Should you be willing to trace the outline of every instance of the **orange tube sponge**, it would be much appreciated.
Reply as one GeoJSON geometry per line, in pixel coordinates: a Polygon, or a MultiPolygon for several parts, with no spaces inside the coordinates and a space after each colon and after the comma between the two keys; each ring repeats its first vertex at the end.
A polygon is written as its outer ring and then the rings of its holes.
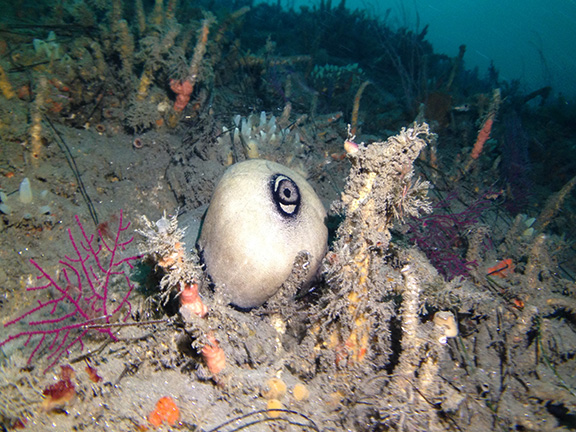
{"type": "Polygon", "coordinates": [[[482,152],[483,147],[486,142],[490,137],[490,135],[494,119],[492,115],[486,119],[482,128],[479,132],[471,154],[471,159],[478,159],[482,152]]]}
{"type": "Polygon", "coordinates": [[[226,360],[224,351],[220,348],[218,343],[213,335],[211,334],[207,335],[208,343],[201,349],[201,353],[210,372],[214,375],[216,375],[223,370],[226,364],[226,360]]]}
{"type": "Polygon", "coordinates": [[[488,276],[497,276],[501,278],[506,278],[514,273],[514,265],[513,260],[509,258],[498,262],[495,266],[488,268],[487,273],[488,276]]]}
{"type": "Polygon", "coordinates": [[[194,83],[188,80],[181,81],[175,80],[170,80],[170,87],[173,92],[177,94],[176,100],[174,106],[174,110],[180,112],[184,110],[189,101],[194,88],[194,83]]]}
{"type": "Polygon", "coordinates": [[[190,284],[185,283],[180,293],[180,312],[186,321],[190,322],[192,319],[192,315],[196,315],[202,319],[208,313],[208,309],[201,299],[198,292],[198,284],[194,283],[190,284]]]}

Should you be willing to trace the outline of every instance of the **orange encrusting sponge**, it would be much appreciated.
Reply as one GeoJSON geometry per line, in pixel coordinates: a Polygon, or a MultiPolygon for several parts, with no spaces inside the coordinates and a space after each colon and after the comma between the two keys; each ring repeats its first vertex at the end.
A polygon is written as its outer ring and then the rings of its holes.
{"type": "Polygon", "coordinates": [[[175,402],[171,397],[166,396],[159,399],[156,405],[155,410],[150,413],[148,417],[148,421],[155,427],[158,427],[164,422],[171,426],[175,425],[179,418],[179,410],[175,402]]]}

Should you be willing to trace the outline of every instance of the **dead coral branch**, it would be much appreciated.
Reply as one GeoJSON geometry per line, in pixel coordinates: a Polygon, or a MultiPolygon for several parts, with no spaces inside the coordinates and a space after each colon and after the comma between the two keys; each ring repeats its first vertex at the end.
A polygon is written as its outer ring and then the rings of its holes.
{"type": "Polygon", "coordinates": [[[335,312],[326,316],[340,316],[329,331],[326,345],[336,351],[336,361],[340,367],[349,367],[361,363],[370,353],[370,342],[380,336],[373,334],[376,322],[385,318],[378,314],[386,314],[385,307],[378,304],[378,267],[381,263],[382,252],[388,249],[390,238],[389,227],[394,218],[404,213],[411,214],[430,211],[430,206],[426,198],[427,184],[413,182],[413,163],[427,143],[435,138],[426,123],[402,130],[399,134],[383,142],[359,146],[358,151],[350,156],[352,167],[338,209],[345,213],[345,219],[338,229],[338,239],[335,245],[332,263],[328,263],[328,277],[339,285],[338,294],[325,309],[335,312]],[[340,299],[347,299],[343,305],[340,299]]]}
{"type": "Polygon", "coordinates": [[[562,207],[566,197],[572,190],[576,184],[576,176],[575,176],[563,186],[560,191],[550,196],[547,201],[544,208],[537,219],[536,229],[540,231],[544,230],[550,223],[562,207]]]}

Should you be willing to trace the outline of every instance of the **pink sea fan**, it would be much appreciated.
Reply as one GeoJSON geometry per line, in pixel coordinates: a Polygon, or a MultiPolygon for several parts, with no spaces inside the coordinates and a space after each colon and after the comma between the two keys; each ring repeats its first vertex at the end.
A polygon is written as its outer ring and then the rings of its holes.
{"type": "Polygon", "coordinates": [[[131,309],[129,297],[134,287],[129,278],[127,271],[139,257],[135,256],[121,258],[121,253],[133,241],[133,237],[124,239],[131,222],[124,224],[122,211],[120,211],[117,227],[110,236],[110,227],[98,230],[98,236],[87,234],[78,216],[75,217],[81,234],[79,242],[68,228],[68,235],[73,250],[72,254],[59,261],[62,267],[58,278],[54,278],[32,259],[29,262],[41,272],[37,279],[45,282],[41,285],[27,288],[27,291],[46,291],[47,300],[38,300],[38,306],[5,323],[3,327],[9,327],[29,318],[28,329],[15,334],[0,342],[0,347],[14,340],[25,338],[24,346],[33,345],[34,347],[28,359],[28,365],[41,348],[45,350],[47,357],[51,362],[46,370],[53,366],[77,344],[82,350],[84,346],[83,337],[92,330],[116,340],[111,324],[119,320],[125,321],[130,317],[131,309]],[[123,279],[127,285],[127,290],[118,298],[114,298],[110,290],[112,282],[115,278],[123,279]]]}

